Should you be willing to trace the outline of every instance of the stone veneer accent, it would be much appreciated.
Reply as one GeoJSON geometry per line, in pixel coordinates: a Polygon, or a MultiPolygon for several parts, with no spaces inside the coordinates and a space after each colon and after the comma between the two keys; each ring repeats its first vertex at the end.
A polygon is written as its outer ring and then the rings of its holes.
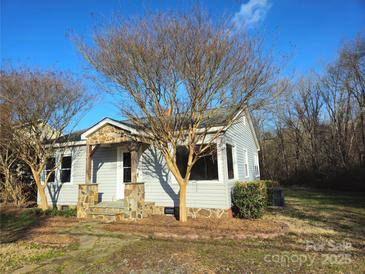
{"type": "Polygon", "coordinates": [[[164,207],[162,206],[156,206],[154,202],[145,202],[143,208],[143,213],[144,217],[155,215],[164,215],[164,207]]]}
{"type": "Polygon", "coordinates": [[[153,215],[164,215],[164,207],[160,206],[156,206],[154,202],[145,202],[145,192],[144,183],[126,183],[124,191],[124,197],[125,205],[127,208],[129,219],[141,219],[153,215]]]}
{"type": "Polygon", "coordinates": [[[124,130],[108,124],[106,124],[101,128],[87,137],[87,143],[91,145],[98,144],[119,143],[123,142],[130,141],[130,137],[129,139],[125,134],[124,130]]]}
{"type": "Polygon", "coordinates": [[[188,217],[195,218],[226,218],[231,217],[230,210],[230,209],[209,208],[208,208],[187,208],[188,212],[188,217]]]}
{"type": "MultiPolygon", "coordinates": [[[[158,206],[151,202],[145,202],[145,191],[143,183],[129,183],[125,185],[124,195],[125,203],[129,213],[129,219],[141,219],[153,215],[164,215],[164,206],[158,206]]],[[[187,208],[188,212],[188,217],[195,218],[226,218],[231,217],[230,209],[209,208],[187,208]]]]}
{"type": "MultiPolygon", "coordinates": [[[[232,214],[230,209],[208,208],[187,208],[188,213],[188,217],[193,218],[228,218],[232,217],[232,214]]],[[[154,215],[165,215],[164,210],[165,206],[158,206],[153,203],[150,203],[146,202],[144,208],[143,207],[144,213],[144,217],[154,215]]],[[[175,208],[175,212],[178,212],[178,208],[175,208]]]]}
{"type": "MultiPolygon", "coordinates": [[[[145,192],[144,183],[126,183],[124,191],[124,203],[127,210],[124,214],[119,214],[120,209],[116,208],[117,212],[114,212],[113,209],[109,209],[109,214],[114,213],[118,213],[112,216],[100,214],[96,216],[98,219],[106,221],[115,221],[125,219],[135,220],[154,215],[164,215],[164,206],[158,206],[151,202],[145,202],[145,192]]],[[[79,192],[77,208],[77,218],[85,218],[89,217],[90,207],[96,205],[98,202],[98,184],[79,184],[79,192]]],[[[227,218],[232,216],[229,209],[205,208],[187,208],[188,212],[188,217],[193,218],[227,218]]],[[[98,208],[93,208],[93,212],[97,212],[98,208]]],[[[105,210],[102,206],[99,210],[105,210]]]]}
{"type": "Polygon", "coordinates": [[[78,199],[77,210],[77,217],[80,218],[85,218],[88,216],[87,214],[89,210],[90,206],[96,205],[98,202],[98,185],[96,184],[80,184],[79,187],[78,199]]]}
{"type": "Polygon", "coordinates": [[[149,202],[145,202],[144,198],[145,192],[144,187],[144,183],[129,183],[124,185],[124,202],[128,212],[129,219],[141,219],[153,215],[163,215],[163,208],[156,207],[154,203],[149,202]]]}
{"type": "Polygon", "coordinates": [[[144,183],[126,183],[124,189],[124,200],[129,216],[130,219],[140,219],[147,216],[144,214],[145,200],[144,201],[145,194],[144,183]]]}

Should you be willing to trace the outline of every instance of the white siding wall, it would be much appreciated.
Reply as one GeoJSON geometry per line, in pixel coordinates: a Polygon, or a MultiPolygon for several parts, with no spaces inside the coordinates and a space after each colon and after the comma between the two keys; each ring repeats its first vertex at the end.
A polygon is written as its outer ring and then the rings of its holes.
{"type": "Polygon", "coordinates": [[[92,168],[92,182],[98,184],[98,191],[101,196],[101,201],[110,201],[117,200],[116,192],[117,178],[117,146],[113,146],[103,147],[104,146],[99,147],[93,155],[92,168]]]}
{"type": "MultiPolygon", "coordinates": [[[[178,206],[178,196],[179,186],[172,177],[173,175],[169,173],[162,157],[158,152],[152,148],[147,148],[142,154],[140,162],[140,175],[141,181],[145,183],[145,197],[146,201],[154,202],[158,205],[165,206],[178,206]]],[[[224,182],[216,181],[193,181],[188,184],[187,191],[187,207],[204,208],[227,208],[226,189],[224,182]]],[[[218,163],[218,169],[220,166],[218,161],[218,163]]]]}
{"type": "MultiPolygon", "coordinates": [[[[218,140],[218,170],[219,180],[215,181],[194,181],[190,182],[187,188],[187,207],[214,208],[229,208],[231,205],[231,189],[236,181],[246,181],[258,179],[254,177],[254,158],[257,153],[257,149],[252,131],[248,119],[245,124],[242,117],[240,120],[229,128],[223,137],[218,140]],[[233,145],[234,179],[228,180],[227,170],[226,147],[227,142],[233,145]],[[248,156],[249,178],[244,174],[244,149],[247,149],[248,156]]],[[[178,206],[178,195],[179,187],[172,175],[168,171],[164,163],[163,157],[155,150],[150,148],[139,151],[141,155],[138,168],[138,181],[145,183],[145,197],[146,201],[154,202],[158,205],[165,206],[178,206]]],[[[92,182],[97,183],[103,201],[111,201],[116,199],[117,183],[118,183],[117,174],[117,146],[109,146],[107,147],[99,147],[93,156],[92,178],[92,182]]],[[[78,184],[85,183],[85,146],[78,146],[72,150],[72,183],[61,185],[58,181],[54,184],[49,184],[52,195],[47,194],[50,205],[52,200],[57,200],[59,205],[77,205],[78,184]]]]}
{"type": "MultiPolygon", "coordinates": [[[[48,183],[47,198],[51,206],[56,200],[58,205],[76,205],[78,197],[78,184],[85,184],[86,152],[86,146],[77,146],[72,149],[72,156],[71,183],[62,184],[60,183],[57,175],[56,176],[56,183],[48,183]]],[[[98,183],[99,194],[100,192],[102,201],[111,201],[116,199],[117,168],[117,146],[111,146],[109,147],[99,147],[93,156],[92,167],[92,183],[98,183]]]]}
{"type": "Polygon", "coordinates": [[[70,154],[72,155],[71,181],[70,183],[62,184],[59,181],[59,173],[57,170],[55,181],[54,183],[49,183],[46,192],[49,205],[55,204],[60,205],[76,205],[78,197],[78,184],[82,184],[85,183],[85,146],[77,146],[65,152],[65,155],[70,154]]]}
{"type": "Polygon", "coordinates": [[[227,130],[224,137],[227,142],[232,144],[234,147],[233,155],[235,164],[235,180],[229,180],[227,184],[227,192],[229,196],[229,202],[230,198],[231,189],[236,181],[250,181],[255,180],[260,178],[254,176],[254,156],[258,154],[257,148],[254,137],[254,132],[252,132],[252,128],[249,124],[249,120],[247,118],[241,117],[238,121],[227,130]],[[248,156],[248,161],[249,177],[246,177],[244,170],[245,155],[244,151],[246,148],[248,156]],[[246,120],[244,123],[244,119],[246,120]]]}

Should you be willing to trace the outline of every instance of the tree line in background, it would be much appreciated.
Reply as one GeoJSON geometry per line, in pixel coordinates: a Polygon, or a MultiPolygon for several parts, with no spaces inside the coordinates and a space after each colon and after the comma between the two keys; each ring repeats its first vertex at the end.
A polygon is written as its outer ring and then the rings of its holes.
{"type": "Polygon", "coordinates": [[[274,179],[286,184],[310,186],[353,191],[365,189],[365,35],[346,44],[342,47],[336,60],[325,68],[323,73],[302,78],[293,84],[288,81],[286,91],[269,105],[255,113],[261,144],[261,174],[263,178],[274,179]]]}

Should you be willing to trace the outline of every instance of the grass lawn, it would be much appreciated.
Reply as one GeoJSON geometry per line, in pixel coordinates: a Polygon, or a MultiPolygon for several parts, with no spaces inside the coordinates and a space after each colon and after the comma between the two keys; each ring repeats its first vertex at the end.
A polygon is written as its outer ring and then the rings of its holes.
{"type": "Polygon", "coordinates": [[[328,192],[293,188],[285,190],[286,198],[286,207],[281,209],[270,209],[262,220],[235,220],[225,221],[189,220],[188,224],[181,225],[170,217],[146,219],[135,223],[106,224],[61,217],[39,217],[26,211],[22,213],[1,210],[0,273],[10,273],[15,270],[25,273],[119,273],[127,272],[140,273],[160,272],[165,273],[353,273],[365,273],[365,194],[328,192]]]}

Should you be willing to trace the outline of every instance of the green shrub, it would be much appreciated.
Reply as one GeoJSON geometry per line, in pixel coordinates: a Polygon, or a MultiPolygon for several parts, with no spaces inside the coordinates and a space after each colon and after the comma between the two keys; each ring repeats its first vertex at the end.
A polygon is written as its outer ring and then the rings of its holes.
{"type": "Polygon", "coordinates": [[[275,187],[279,187],[280,185],[278,181],[268,180],[259,180],[265,184],[267,189],[273,188],[275,187]]]}
{"type": "Polygon", "coordinates": [[[77,211],[76,208],[68,208],[66,209],[65,209],[58,211],[58,216],[71,217],[75,217],[77,215],[77,211]]]}
{"type": "Polygon", "coordinates": [[[27,215],[30,214],[28,215],[40,216],[44,214],[42,209],[41,208],[33,207],[35,208],[31,208],[25,211],[23,214],[27,215]]]}
{"type": "Polygon", "coordinates": [[[57,208],[50,208],[48,209],[43,212],[45,216],[57,216],[57,212],[58,212],[57,208]]]}
{"type": "Polygon", "coordinates": [[[262,181],[254,181],[252,182],[240,182],[236,183],[233,189],[232,198],[233,206],[233,210],[236,216],[240,218],[253,218],[253,219],[262,217],[264,213],[267,206],[267,189],[266,184],[262,181]]]}

